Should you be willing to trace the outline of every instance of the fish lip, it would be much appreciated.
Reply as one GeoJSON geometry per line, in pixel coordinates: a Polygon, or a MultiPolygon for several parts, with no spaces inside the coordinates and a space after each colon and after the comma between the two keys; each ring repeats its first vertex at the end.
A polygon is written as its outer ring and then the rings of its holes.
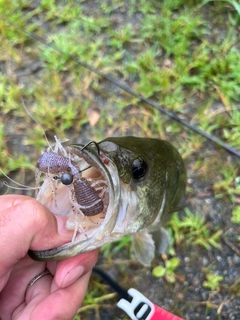
{"type": "Polygon", "coordinates": [[[107,239],[111,233],[115,226],[117,219],[120,204],[121,188],[120,180],[116,166],[112,160],[99,148],[99,154],[92,150],[92,148],[87,148],[82,151],[83,145],[79,144],[80,145],[72,145],[68,148],[75,148],[83,157],[85,161],[99,170],[103,176],[108,186],[109,198],[108,208],[102,225],[98,227],[91,237],[84,240],[77,240],[73,242],[70,242],[56,248],[40,251],[29,250],[28,253],[31,258],[38,261],[46,261],[61,260],[85,252],[95,249],[106,243],[103,238],[107,239]],[[95,245],[92,244],[94,241],[95,245]]]}

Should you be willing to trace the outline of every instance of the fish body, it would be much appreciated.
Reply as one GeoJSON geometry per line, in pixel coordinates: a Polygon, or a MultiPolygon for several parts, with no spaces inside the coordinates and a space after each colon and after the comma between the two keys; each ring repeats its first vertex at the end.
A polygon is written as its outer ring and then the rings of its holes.
{"type": "MultiPolygon", "coordinates": [[[[89,251],[120,238],[127,234],[132,234],[133,245],[137,259],[144,265],[150,265],[157,249],[160,253],[166,250],[169,242],[167,233],[163,227],[170,218],[172,213],[178,209],[178,205],[185,192],[186,182],[186,172],[182,158],[176,149],[168,141],[148,138],[139,138],[130,136],[117,138],[108,138],[98,143],[98,148],[90,145],[86,148],[82,145],[75,145],[57,148],[55,152],[59,155],[69,159],[70,163],[69,167],[73,166],[78,169],[79,175],[73,175],[73,180],[85,179],[89,182],[89,186],[98,192],[98,198],[102,200],[103,211],[90,217],[84,215],[76,200],[76,192],[74,188],[74,182],[70,185],[63,185],[60,180],[64,170],[57,172],[57,176],[52,174],[49,168],[49,174],[45,173],[44,181],[36,198],[55,214],[61,214],[69,217],[65,228],[74,230],[73,241],[60,247],[43,251],[30,251],[30,256],[37,260],[45,261],[62,259],[89,251]],[[52,183],[53,176],[56,181],[52,183]]],[[[57,140],[57,146],[62,145],[57,140]]]]}

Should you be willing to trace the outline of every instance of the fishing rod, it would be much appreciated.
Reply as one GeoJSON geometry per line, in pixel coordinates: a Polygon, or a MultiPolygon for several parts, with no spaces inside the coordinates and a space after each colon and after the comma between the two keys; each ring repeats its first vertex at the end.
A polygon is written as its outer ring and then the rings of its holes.
{"type": "Polygon", "coordinates": [[[109,285],[116,291],[121,298],[117,304],[117,306],[121,309],[133,320],[183,320],[183,319],[161,308],[153,303],[143,295],[137,290],[133,288],[131,288],[127,291],[124,289],[110,277],[107,273],[100,269],[94,266],[93,272],[99,276],[109,285]]]}
{"type": "Polygon", "coordinates": [[[198,127],[189,123],[186,120],[182,119],[173,112],[165,109],[165,108],[154,101],[145,97],[138,93],[125,83],[115,78],[108,74],[106,74],[95,68],[73,55],[64,52],[54,44],[48,41],[34,33],[23,30],[15,23],[7,19],[1,18],[2,20],[16,28],[21,32],[28,35],[31,38],[51,48],[62,55],[75,62],[79,65],[90,71],[95,74],[110,82],[119,88],[142,101],[150,105],[157,110],[191,130],[195,132],[216,144],[220,146],[229,152],[240,158],[240,152],[218,138],[212,135],[205,132],[198,127]]]}

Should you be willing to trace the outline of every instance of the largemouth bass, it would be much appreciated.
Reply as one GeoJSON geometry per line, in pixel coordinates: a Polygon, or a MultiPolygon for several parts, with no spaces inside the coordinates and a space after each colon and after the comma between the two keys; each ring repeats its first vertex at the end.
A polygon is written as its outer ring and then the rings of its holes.
{"type": "Polygon", "coordinates": [[[63,215],[68,217],[66,228],[74,231],[72,241],[62,246],[43,251],[29,251],[30,256],[34,259],[42,261],[59,260],[92,250],[131,233],[136,258],[145,266],[149,266],[155,255],[155,251],[162,253],[167,249],[169,242],[167,231],[163,227],[170,218],[172,213],[178,209],[178,205],[185,191],[186,183],[186,173],[183,161],[177,150],[168,141],[148,138],[140,138],[129,136],[118,138],[108,138],[98,143],[91,142],[87,145],[76,145],[64,146],[57,138],[53,151],[49,147],[39,160],[36,175],[38,186],[42,175],[45,175],[36,199],[39,201],[55,214],[63,215]]]}

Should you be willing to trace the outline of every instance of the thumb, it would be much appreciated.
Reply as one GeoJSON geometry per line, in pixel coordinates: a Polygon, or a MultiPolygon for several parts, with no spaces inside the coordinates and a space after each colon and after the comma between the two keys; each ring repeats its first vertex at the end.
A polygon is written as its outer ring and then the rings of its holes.
{"type": "Polygon", "coordinates": [[[8,196],[0,196],[0,213],[1,239],[0,246],[1,258],[0,256],[1,266],[4,269],[8,270],[22,258],[26,255],[29,249],[34,250],[45,250],[59,246],[71,240],[72,232],[66,230],[64,226],[66,221],[66,217],[56,216],[48,210],[35,199],[23,196],[6,195],[8,196]]]}

